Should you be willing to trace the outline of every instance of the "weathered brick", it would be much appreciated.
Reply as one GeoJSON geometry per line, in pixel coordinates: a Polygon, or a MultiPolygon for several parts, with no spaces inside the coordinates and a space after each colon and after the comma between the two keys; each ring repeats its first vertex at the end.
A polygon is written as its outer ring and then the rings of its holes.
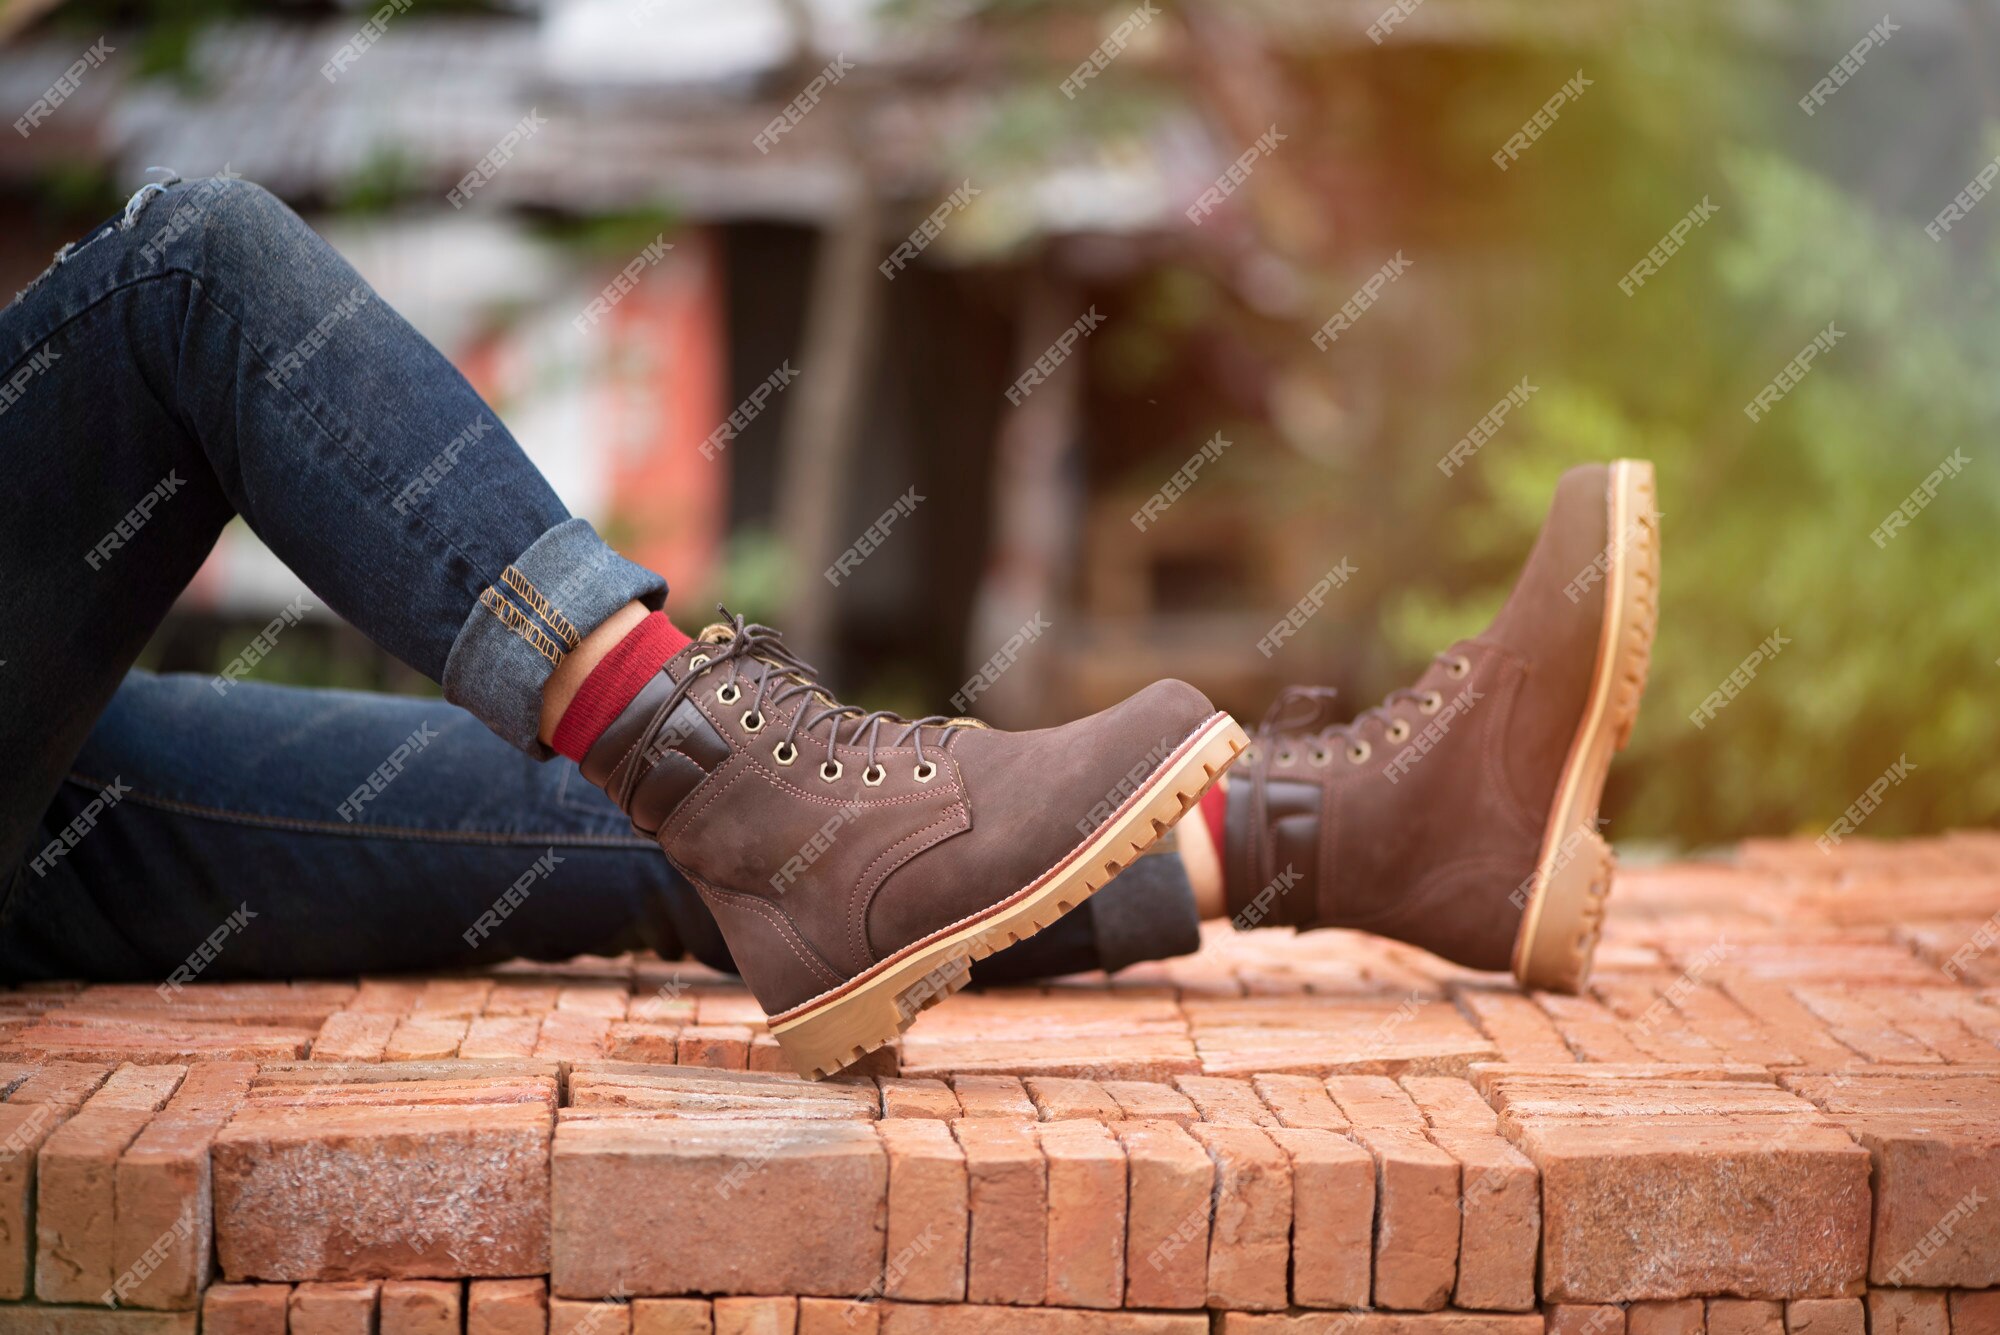
{"type": "MultiPolygon", "coordinates": [[[[2000,1288],[1975,1291],[1957,1290],[1949,1294],[1949,1312],[1952,1335],[2000,1335],[2000,1288]]],[[[1860,1303],[1854,1302],[1856,1312],[1851,1325],[1835,1323],[1823,1335],[1851,1335],[1860,1335],[1862,1327],[1859,1311],[1860,1303]]]]}
{"type": "Polygon", "coordinates": [[[1014,1118],[1026,1121],[1036,1120],[1037,1113],[1021,1079],[1010,1075],[954,1075],[950,1081],[961,1107],[961,1117],[968,1119],[999,1118],[1014,1118]]]}
{"type": "Polygon", "coordinates": [[[797,1335],[875,1335],[879,1332],[881,1308],[879,1304],[845,1299],[809,1298],[799,1299],[797,1335]]]}
{"type": "Polygon", "coordinates": [[[1252,1086],[1283,1127],[1343,1131],[1350,1125],[1348,1119],[1333,1102],[1322,1079],[1314,1076],[1277,1074],[1263,1074],[1252,1077],[1252,1086]]]}
{"type": "Polygon", "coordinates": [[[372,1062],[382,1060],[389,1041],[399,1022],[399,1015],[349,1010],[331,1015],[320,1027],[310,1047],[312,1060],[340,1062],[372,1062]]]}
{"type": "Polygon", "coordinates": [[[286,1335],[288,1302],[291,1294],[291,1286],[280,1284],[217,1284],[207,1288],[203,1296],[200,1326],[205,1335],[286,1335]]]}
{"type": "Polygon", "coordinates": [[[1689,1298],[1677,1300],[1654,1300],[1631,1303],[1625,1312],[1628,1335],[1705,1335],[1705,1306],[1702,1298],[1689,1298]]]}
{"type": "Polygon", "coordinates": [[[218,1261],[228,1277],[273,1279],[494,1277],[539,1273],[549,1268],[549,1109],[541,1103],[397,1105],[315,1107],[308,1116],[282,1106],[245,1108],[217,1135],[212,1152],[218,1261]]]}
{"type": "Polygon", "coordinates": [[[1941,1290],[1906,1288],[1873,1288],[1867,1292],[1868,1328],[1870,1335],[1951,1335],[1947,1295],[1941,1290]]]}
{"type": "Polygon", "coordinates": [[[1199,1314],[1176,1315],[1138,1312],[1107,1312],[1053,1308],[1028,1308],[961,1305],[884,1304],[878,1335],[1208,1335],[1208,1318],[1199,1314]]]}
{"type": "Polygon", "coordinates": [[[576,1120],[565,1114],[555,1133],[553,1289],[566,1296],[725,1294],[852,1295],[868,1291],[878,1280],[885,1262],[888,1162],[872,1123],[831,1120],[699,1121],[643,1115],[576,1120]],[[673,1247],[658,1246],[662,1237],[681,1240],[673,1247]]]}
{"type": "Polygon", "coordinates": [[[1615,1305],[1571,1304],[1552,1304],[1544,1310],[1546,1335],[1624,1335],[1627,1330],[1627,1314],[1625,1309],[1615,1305]]]}
{"type": "Polygon", "coordinates": [[[548,1320],[548,1298],[546,1281],[540,1278],[517,1278],[513,1279],[476,1279],[468,1282],[466,1297],[466,1335],[546,1335],[548,1320]]]}
{"type": "MultiPolygon", "coordinates": [[[[1865,1302],[1859,1298],[1835,1299],[1795,1299],[1786,1303],[1785,1324],[1787,1335],[1866,1335],[1865,1302]]],[[[1954,1335],[1966,1335],[1957,1329],[1954,1321],[1954,1335]]],[[[1995,1335],[2000,1335],[2000,1327],[1995,1327],[1995,1335]]]]}
{"type": "Polygon", "coordinates": [[[379,1300],[379,1335],[460,1335],[463,1318],[463,1290],[459,1282],[438,1280],[392,1280],[383,1282],[379,1300]]]}
{"type": "Polygon", "coordinates": [[[954,1119],[960,1115],[960,1106],[956,1094],[940,1080],[880,1077],[877,1081],[881,1097],[881,1114],[884,1119],[915,1118],[954,1119]]]}
{"type": "Polygon", "coordinates": [[[380,1286],[378,1281],[302,1282],[291,1291],[288,1309],[288,1328],[291,1335],[374,1335],[380,1286]]]}
{"type": "Polygon", "coordinates": [[[628,1301],[582,1300],[551,1297],[548,1302],[548,1335],[630,1335],[633,1314],[628,1301]]]}
{"type": "Polygon", "coordinates": [[[195,1308],[212,1269],[213,1204],[210,1165],[211,1144],[249,1088],[254,1068],[241,1063],[203,1063],[193,1067],[174,1095],[124,1152],[115,1167],[114,1286],[122,1306],[180,1309],[195,1308]]]}
{"type": "Polygon", "coordinates": [[[1280,1125],[1279,1119],[1264,1103],[1249,1080],[1208,1076],[1180,1076],[1175,1079],[1175,1086],[1194,1103],[1205,1123],[1258,1127],[1274,1127],[1280,1125]]]}
{"type": "Polygon", "coordinates": [[[1462,1307],[1483,1310],[1531,1311],[1536,1304],[1535,1270],[1541,1238],[1540,1187],[1534,1164],[1498,1134],[1495,1113],[1466,1081],[1447,1077],[1407,1077],[1402,1083],[1429,1123],[1429,1138],[1458,1162],[1460,1170],[1461,1239],[1453,1299],[1462,1307]]]}
{"type": "Polygon", "coordinates": [[[1118,1104],[1125,1118],[1171,1121],[1189,1126],[1201,1120],[1200,1113],[1191,1100],[1171,1085],[1158,1082],[1122,1080],[1101,1080],[1099,1084],[1118,1104]]]}
{"type": "Polygon", "coordinates": [[[88,1307],[23,1305],[14,1306],[0,1305],[0,1335],[196,1335],[198,1314],[193,1311],[170,1312],[88,1307]]]}
{"type": "Polygon", "coordinates": [[[1100,1122],[1121,1120],[1124,1114],[1116,1102],[1096,1081],[1071,1077],[1027,1077],[1024,1084],[1041,1120],[1047,1122],[1085,1117],[1100,1122]]]}
{"type": "Polygon", "coordinates": [[[1128,1166],[1128,1219],[1126,1303],[1133,1307],[1198,1308],[1206,1303],[1210,1213],[1216,1169],[1204,1148],[1185,1130],[1173,1122],[1129,1120],[1111,1127],[1125,1148],[1128,1166]]]}
{"type": "Polygon", "coordinates": [[[1706,1328],[1709,1335],[1785,1335],[1783,1304],[1775,1301],[1720,1298],[1706,1300],[1706,1328]]]}
{"type": "Polygon", "coordinates": [[[794,1297],[725,1297],[714,1300],[712,1311],[715,1335],[796,1335],[798,1316],[798,1299],[794,1297]]]}
{"type": "Polygon", "coordinates": [[[912,1116],[885,1120],[878,1128],[889,1162],[887,1243],[883,1290],[888,1297],[927,1301],[962,1301],[965,1295],[967,1242],[969,1225],[967,1172],[964,1153],[945,1121],[912,1116]]]}
{"type": "Polygon", "coordinates": [[[1288,1282],[1294,1187],[1289,1156],[1260,1129],[1248,1126],[1208,1125],[1193,1127],[1190,1133],[1204,1146],[1217,1167],[1208,1262],[1208,1303],[1213,1308],[1249,1310],[1279,1310],[1289,1305],[1288,1282]]]}
{"type": "Polygon", "coordinates": [[[748,1027],[720,1025],[691,1025],[681,1030],[678,1042],[678,1063],[684,1066],[731,1070],[747,1070],[752,1032],[748,1027]]]}
{"type": "Polygon", "coordinates": [[[74,1111],[74,1105],[47,1103],[0,1103],[0,1299],[18,1300],[29,1295],[35,1244],[31,1208],[38,1151],[51,1135],[74,1111]]]}
{"type": "Polygon", "coordinates": [[[789,1118],[871,1120],[878,1114],[877,1091],[872,1082],[841,1078],[808,1082],[789,1072],[782,1074],[676,1067],[644,1067],[592,1062],[576,1064],[569,1079],[569,1107],[577,1110],[628,1109],[670,1112],[678,1116],[739,1119],[789,1118]]]}
{"type": "Polygon", "coordinates": [[[1268,1135],[1290,1158],[1293,1179],[1291,1295],[1295,1304],[1311,1307],[1362,1307],[1368,1304],[1373,1262],[1372,1236],[1375,1208],[1376,1171],[1373,1156],[1352,1141],[1332,1131],[1296,1128],[1272,1130],[1268,1135]]]}
{"type": "Polygon", "coordinates": [[[1124,1286],[1127,1215],[1126,1161],[1122,1147],[1102,1123],[1067,1118],[1043,1125],[1039,1137],[1048,1173],[1047,1302],[1053,1306],[1116,1308],[1121,1304],[1124,1286]]]}
{"type": "MultiPolygon", "coordinates": [[[[1033,1125],[1002,1118],[977,1118],[970,1111],[952,1126],[966,1156],[970,1217],[966,1294],[971,1302],[1031,1305],[1042,1303],[1047,1287],[1048,1180],[1046,1162],[1038,1145],[1033,1125]]],[[[968,1099],[963,1084],[958,1088],[962,1104],[968,1099]]]]}
{"type": "Polygon", "coordinates": [[[116,1276],[115,1188],[117,1159],[177,1087],[187,1068],[175,1066],[127,1066],[114,1073],[67,1122],[46,1138],[37,1154],[35,1201],[36,1248],[34,1286],[36,1297],[43,1302],[105,1304],[116,1276]]]}
{"type": "Polygon", "coordinates": [[[711,1306],[708,1300],[696,1298],[642,1299],[632,1301],[632,1335],[712,1335],[713,1325],[711,1306]]]}

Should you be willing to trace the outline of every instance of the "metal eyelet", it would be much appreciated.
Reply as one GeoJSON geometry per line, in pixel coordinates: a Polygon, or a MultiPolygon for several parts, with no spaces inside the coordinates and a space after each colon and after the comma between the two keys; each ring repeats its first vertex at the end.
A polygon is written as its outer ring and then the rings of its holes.
{"type": "Polygon", "coordinates": [[[825,782],[831,783],[837,781],[843,773],[843,765],[838,760],[828,763],[823,762],[819,771],[820,778],[825,782]]]}
{"type": "Polygon", "coordinates": [[[1309,763],[1316,767],[1324,767],[1330,764],[1332,759],[1332,752],[1323,748],[1316,748],[1307,754],[1309,763]]]}
{"type": "Polygon", "coordinates": [[[1426,715],[1433,715],[1441,708],[1444,701],[1442,694],[1436,691],[1432,691],[1420,699],[1418,706],[1420,712],[1426,715]]]}
{"type": "Polygon", "coordinates": [[[1406,719],[1396,719],[1387,730],[1386,735],[1388,741],[1399,744],[1406,740],[1410,735],[1411,729],[1406,719]]]}
{"type": "Polygon", "coordinates": [[[1448,675],[1455,679],[1461,679],[1469,675],[1472,667],[1470,659],[1463,655],[1459,655],[1456,660],[1446,666],[1448,675]]]}
{"type": "Polygon", "coordinates": [[[1357,742],[1347,750],[1346,754],[1350,764],[1359,765],[1365,763],[1371,754],[1372,749],[1367,741],[1363,740],[1357,742]]]}
{"type": "Polygon", "coordinates": [[[865,785],[871,787],[880,786],[886,777],[886,771],[880,764],[874,764],[864,769],[862,778],[865,785]]]}
{"type": "Polygon", "coordinates": [[[1275,764],[1279,766],[1289,766],[1294,763],[1295,753],[1289,750],[1282,750],[1275,756],[1275,764]]]}
{"type": "Polygon", "coordinates": [[[939,768],[933,762],[925,761],[915,766],[914,777],[918,783],[929,783],[935,778],[939,768]]]}
{"type": "Polygon", "coordinates": [[[723,684],[716,692],[716,699],[725,705],[734,703],[740,699],[741,694],[740,690],[734,682],[723,684]]]}
{"type": "Polygon", "coordinates": [[[702,667],[708,664],[711,660],[709,656],[705,654],[699,654],[692,657],[689,661],[688,666],[690,670],[702,667]]]}
{"type": "Polygon", "coordinates": [[[798,754],[796,746],[789,742],[781,740],[773,749],[773,758],[779,766],[789,766],[796,761],[798,754]]]}
{"type": "Polygon", "coordinates": [[[766,723],[760,712],[753,710],[744,713],[741,717],[740,722],[746,732],[753,733],[760,732],[766,723]]]}

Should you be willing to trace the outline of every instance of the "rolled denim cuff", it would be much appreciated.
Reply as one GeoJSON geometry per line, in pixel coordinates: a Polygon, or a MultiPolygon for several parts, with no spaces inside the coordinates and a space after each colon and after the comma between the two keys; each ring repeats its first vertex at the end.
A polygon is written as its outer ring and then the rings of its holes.
{"type": "Polygon", "coordinates": [[[451,647],[442,679],[446,699],[474,714],[505,741],[542,760],[555,754],[539,740],[543,687],[555,668],[580,641],[618,609],[635,600],[655,610],[662,608],[668,586],[662,577],[623,558],[607,546],[587,521],[574,517],[547,530],[482,591],[451,647]]]}
{"type": "Polygon", "coordinates": [[[1099,966],[1108,973],[1137,962],[1162,959],[1194,953],[1201,945],[1199,918],[1192,889],[1182,859],[1174,852],[1141,857],[1088,900],[1099,966]]]}

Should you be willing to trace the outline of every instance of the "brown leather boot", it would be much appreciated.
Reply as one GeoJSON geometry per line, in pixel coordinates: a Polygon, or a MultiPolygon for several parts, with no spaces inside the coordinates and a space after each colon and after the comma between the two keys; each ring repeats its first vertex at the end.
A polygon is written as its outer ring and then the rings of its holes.
{"type": "Polygon", "coordinates": [[[1485,632],[1440,654],[1421,678],[1345,724],[1335,724],[1329,689],[1297,687],[1281,694],[1227,786],[1223,857],[1226,892],[1237,924],[1356,928],[1406,941],[1473,968],[1511,969],[1524,986],[1574,993],[1589,971],[1611,882],[1612,852],[1598,832],[1597,808],[1612,754],[1623,747],[1637,716],[1655,626],[1659,554],[1652,467],[1641,460],[1572,468],[1559,482],[1547,521],[1508,602],[1485,632]]]}
{"type": "Polygon", "coordinates": [[[911,719],[836,703],[772,629],[738,618],[710,627],[669,661],[588,751],[581,770],[614,798],[639,830],[655,838],[708,904],[751,991],[771,1017],[770,1029],[801,1075],[829,1075],[892,1038],[922,1010],[965,984],[972,962],[1048,926],[1100,888],[1193,806],[1248,740],[1233,721],[1183,682],[1161,681],[1104,712],[1059,728],[1005,733],[968,718],[911,719]]]}

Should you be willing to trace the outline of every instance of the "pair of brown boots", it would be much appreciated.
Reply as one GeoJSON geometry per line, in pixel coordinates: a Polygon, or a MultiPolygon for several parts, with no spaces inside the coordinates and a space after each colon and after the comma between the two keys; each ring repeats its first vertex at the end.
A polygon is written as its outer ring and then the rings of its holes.
{"type": "Polygon", "coordinates": [[[1525,986],[1574,992],[1590,968],[1613,862],[1595,818],[1605,776],[1636,719],[1656,617],[1658,534],[1650,464],[1622,461],[1570,470],[1510,600],[1486,631],[1441,653],[1417,683],[1342,724],[1321,687],[1284,691],[1254,741],[1190,685],[1161,681],[1106,711],[1057,728],[1007,734],[967,718],[908,719],[837,703],[772,630],[742,621],[711,627],[674,657],[599,739],[582,765],[703,895],[781,1045],[801,1074],[828,1075],[892,1038],[924,1008],[966,983],[972,962],[1046,927],[1110,881],[1229,773],[1221,854],[1227,906],[1239,924],[1359,928],[1402,939],[1477,969],[1510,968],[1525,986]]]}

